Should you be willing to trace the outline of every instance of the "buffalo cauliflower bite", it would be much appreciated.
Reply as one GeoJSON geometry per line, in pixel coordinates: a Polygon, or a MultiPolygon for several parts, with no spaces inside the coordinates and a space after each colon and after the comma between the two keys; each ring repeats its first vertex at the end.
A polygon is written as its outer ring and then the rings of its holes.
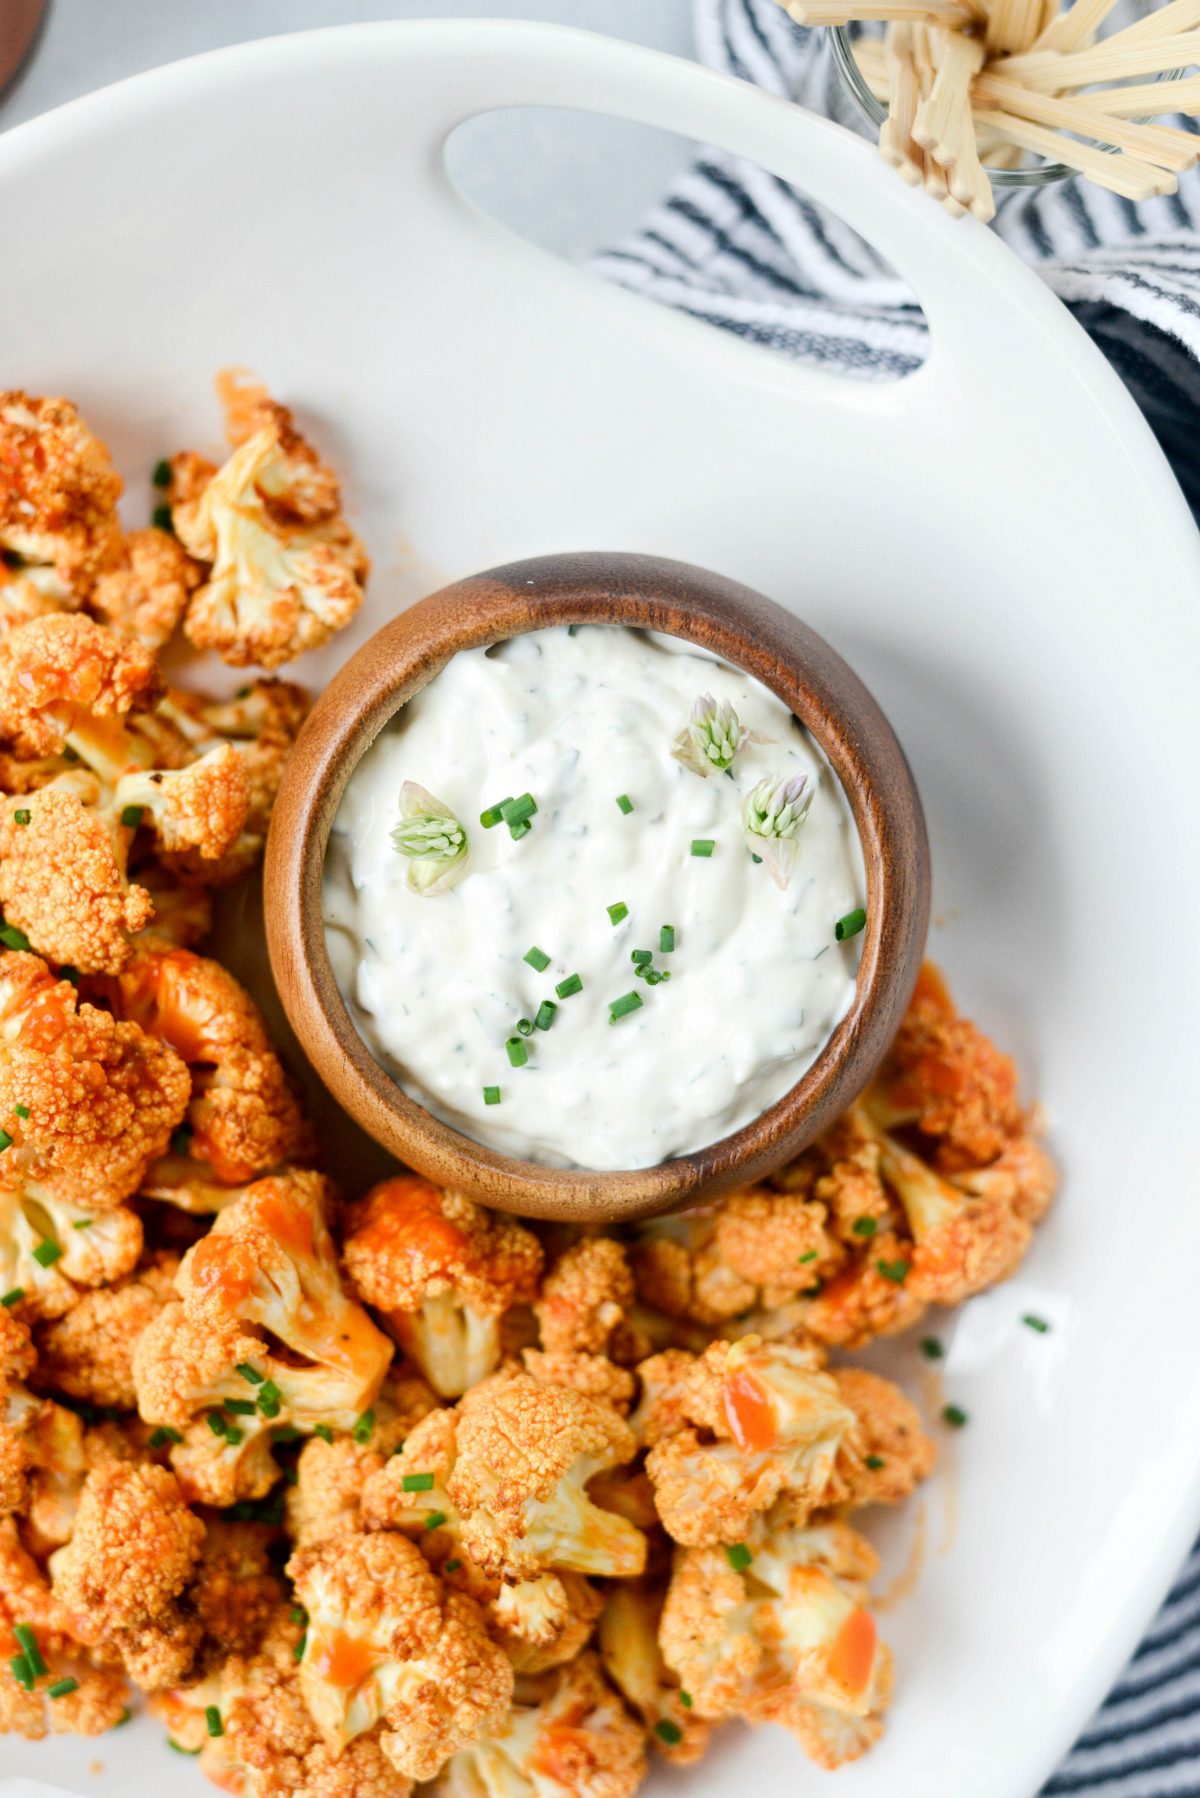
{"type": "Polygon", "coordinates": [[[271,398],[266,387],[243,370],[224,370],[217,376],[216,389],[225,415],[226,435],[231,448],[236,449],[267,427],[277,430],[281,454],[280,466],[258,484],[261,496],[283,516],[310,523],[329,518],[342,508],[338,478],[296,428],[293,412],[271,398]]]}
{"type": "Polygon", "coordinates": [[[159,682],[156,658],[149,649],[102,627],[86,617],[72,614],[38,618],[12,631],[6,639],[0,665],[0,734],[11,741],[19,754],[33,756],[58,755],[68,748],[90,765],[109,766],[115,747],[123,761],[122,722],[133,708],[150,706],[157,697],[159,682]]]}
{"type": "Polygon", "coordinates": [[[715,1239],[720,1202],[651,1221],[642,1227],[630,1251],[639,1299],[646,1305],[668,1317],[717,1328],[753,1308],[758,1296],[757,1288],[724,1261],[715,1239]]]}
{"type": "Polygon", "coordinates": [[[35,1741],[61,1732],[95,1736],[125,1720],[127,1688],[124,1673],[112,1666],[95,1667],[74,1635],[43,1574],[22,1543],[13,1518],[0,1518],[0,1656],[5,1666],[0,1682],[0,1734],[15,1733],[35,1741]],[[26,1646],[14,1633],[17,1625],[30,1627],[45,1671],[38,1673],[27,1667],[26,1646]],[[65,1681],[74,1681],[73,1688],[52,1697],[52,1689],[65,1681]],[[26,1671],[16,1678],[17,1663],[26,1661],[26,1671]]]}
{"type": "Polygon", "coordinates": [[[134,1376],[143,1420],[184,1432],[184,1441],[171,1450],[171,1461],[191,1498],[219,1505],[263,1496],[278,1476],[270,1445],[275,1430],[353,1429],[373,1405],[391,1357],[391,1345],[342,1287],[326,1218],[328,1188],[320,1176],[298,1170],[257,1181],[219,1215],[208,1234],[186,1252],[176,1278],[179,1300],[167,1305],[141,1336],[134,1354],[134,1376]]]}
{"type": "Polygon", "coordinates": [[[808,1334],[825,1344],[847,1348],[859,1347],[878,1336],[895,1334],[914,1325],[924,1313],[926,1301],[910,1281],[913,1246],[910,1238],[889,1231],[870,1238],[867,1247],[843,1265],[804,1306],[803,1327],[808,1334]]]}
{"type": "Polygon", "coordinates": [[[507,1716],[455,1756],[434,1787],[435,1798],[632,1798],[646,1774],[644,1733],[606,1683],[595,1655],[585,1653],[552,1674],[524,1682],[507,1716]]]}
{"type": "Polygon", "coordinates": [[[416,1175],[406,1174],[381,1182],[347,1212],[343,1248],[348,1276],[361,1298],[381,1312],[388,1329],[442,1397],[456,1397],[488,1376],[499,1363],[501,1352],[500,1324],[506,1310],[535,1298],[542,1260],[541,1247],[531,1232],[511,1218],[490,1215],[462,1194],[442,1190],[416,1175]]]}
{"type": "MultiPolygon", "coordinates": [[[[62,785],[51,785],[28,795],[24,806],[0,797],[0,905],[9,924],[20,930],[48,959],[92,972],[115,972],[131,954],[130,938],[145,928],[153,916],[153,901],[147,889],[128,879],[126,863],[131,830],[114,823],[84,797],[62,785]]],[[[73,788],[79,784],[72,775],[67,782],[73,788]]]]}
{"type": "Polygon", "coordinates": [[[468,1395],[458,1409],[454,1464],[445,1481],[448,1498],[460,1518],[463,1549],[484,1569],[521,1577],[551,1567],[610,1577],[636,1577],[645,1565],[646,1537],[623,1518],[598,1507],[587,1494],[587,1483],[596,1473],[632,1461],[637,1445],[627,1424],[612,1407],[566,1388],[543,1386],[522,1372],[468,1395]]]}
{"type": "Polygon", "coordinates": [[[827,1228],[828,1214],[825,1206],[796,1194],[774,1192],[764,1187],[752,1187],[734,1193],[720,1205],[716,1220],[714,1242],[717,1253],[734,1274],[763,1290],[766,1305],[806,1291],[838,1266],[845,1253],[827,1228]]]}
{"type": "MultiPolygon", "coordinates": [[[[0,1154],[0,1192],[20,1195],[34,1191],[39,1203],[55,1202],[90,1214],[118,1204],[138,1188],[150,1163],[166,1149],[172,1129],[181,1121],[189,1090],[187,1070],[172,1050],[129,1021],[119,1021],[81,999],[70,982],[56,979],[38,958],[20,951],[0,955],[0,1120],[9,1143],[0,1154]]],[[[99,1275],[108,1280],[128,1270],[132,1260],[99,1275]]],[[[81,1252],[87,1252],[87,1230],[74,1233],[81,1252]]],[[[65,1260],[76,1245],[60,1237],[65,1260]]]]}
{"type": "Polygon", "coordinates": [[[178,1602],[197,1565],[206,1526],[189,1508],[174,1474],[157,1465],[108,1462],[90,1472],[83,1486],[70,1542],[50,1557],[53,1593],[81,1641],[118,1654],[140,1686],[174,1685],[187,1675],[201,1634],[198,1619],[183,1612],[178,1602]]]}
{"type": "Polygon", "coordinates": [[[931,1472],[936,1459],[936,1446],[923,1430],[919,1412],[903,1392],[890,1381],[864,1368],[845,1367],[834,1370],[833,1376],[843,1403],[854,1413],[857,1427],[840,1448],[836,1468],[837,1504],[851,1509],[874,1503],[895,1504],[904,1501],[931,1472]]]}
{"type": "Polygon", "coordinates": [[[881,1167],[886,1181],[902,1202],[914,1244],[908,1281],[909,1291],[928,1302],[951,1306],[1010,1276],[1024,1258],[1032,1237],[1032,1225],[1014,1208],[1007,1190],[964,1191],[935,1172],[933,1167],[889,1136],[881,1142],[881,1167]]]}
{"type": "Polygon", "coordinates": [[[445,1590],[416,1546],[401,1534],[352,1534],[297,1550],[288,1565],[298,1600],[308,1614],[307,1632],[300,1664],[300,1685],[308,1710],[332,1753],[382,1722],[381,1749],[402,1773],[416,1779],[432,1779],[446,1760],[504,1712],[512,1695],[513,1673],[507,1658],[488,1636],[479,1608],[461,1593],[445,1590]]]}
{"type": "Polygon", "coordinates": [[[0,556],[48,578],[46,587],[66,604],[78,604],[118,554],[121,532],[116,508],[123,486],[104,445],[87,427],[72,404],[64,398],[31,397],[16,389],[0,393],[0,556]]]}
{"type": "Polygon", "coordinates": [[[1015,1065],[969,1020],[958,1015],[942,976],[932,964],[924,965],[911,1004],[872,1090],[870,1102],[876,1121],[889,1130],[911,1125],[926,1140],[935,1166],[941,1173],[955,1173],[993,1161],[1022,1126],[1015,1065]]]}
{"type": "Polygon", "coordinates": [[[680,1679],[700,1716],[716,1719],[737,1714],[753,1722],[775,1721],[790,1729],[820,1766],[833,1767],[862,1753],[878,1738],[891,1688],[891,1660],[865,1604],[867,1582],[878,1564],[871,1548],[846,1525],[833,1522],[802,1528],[772,1517],[758,1521],[735,1551],[711,1546],[679,1549],[660,1627],[660,1643],[666,1663],[680,1679]]]}
{"type": "Polygon", "coordinates": [[[0,1309],[0,1517],[23,1509],[27,1500],[30,1463],[28,1430],[39,1408],[39,1402],[27,1389],[25,1383],[35,1364],[37,1357],[27,1326],[17,1318],[8,1306],[0,1309]]]}
{"type": "Polygon", "coordinates": [[[118,1018],[133,1022],[171,1048],[190,1069],[192,1093],[185,1118],[188,1126],[186,1151],[151,1172],[146,1189],[156,1197],[171,1198],[171,1184],[187,1185],[192,1176],[210,1171],[219,1183],[237,1186],[286,1162],[307,1157],[312,1139],[255,1004],[233,976],[215,961],[183,949],[143,953],[116,979],[93,984],[118,1018]]]}
{"type": "Polygon", "coordinates": [[[636,1333],[627,1322],[635,1300],[634,1282],[624,1247],[613,1238],[589,1237],[565,1249],[545,1278],[535,1311],[541,1347],[525,1349],[522,1356],[527,1372],[543,1383],[568,1386],[593,1398],[605,1400],[623,1413],[629,1410],[637,1387],[633,1375],[611,1357],[635,1349],[636,1333]]]}
{"type": "Polygon", "coordinates": [[[373,1405],[370,1433],[360,1427],[356,1434],[333,1437],[313,1436],[303,1447],[296,1466],[296,1482],[285,1495],[288,1531],[297,1547],[361,1528],[363,1487],[369,1477],[380,1472],[424,1418],[439,1407],[436,1396],[421,1377],[402,1367],[390,1367],[373,1405]]]}
{"type": "Polygon", "coordinates": [[[136,1213],[122,1205],[95,1212],[61,1201],[34,1180],[13,1191],[0,1190],[0,1284],[11,1305],[29,1322],[60,1317],[71,1309],[87,1289],[103,1287],[124,1277],[135,1266],[143,1246],[143,1226],[136,1213]]]}
{"type": "Polygon", "coordinates": [[[834,1377],[822,1371],[815,1351],[747,1336],[733,1343],[716,1342],[681,1374],[677,1399],[670,1411],[659,1400],[659,1432],[645,1461],[662,1524],[676,1541],[691,1545],[741,1541],[752,1520],[784,1494],[808,1511],[830,1504],[838,1453],[856,1432],[855,1414],[842,1399],[834,1377]]]}
{"type": "Polygon", "coordinates": [[[269,670],[326,642],[352,619],[361,604],[369,564],[363,548],[340,516],[336,482],[313,482],[313,464],[298,453],[299,437],[278,415],[242,442],[196,498],[173,506],[172,523],[188,554],[209,565],[208,578],[191,599],[185,619],[185,632],[197,647],[215,650],[227,662],[238,667],[255,663],[269,670]]]}
{"type": "Polygon", "coordinates": [[[140,1336],[174,1294],[173,1280],[178,1267],[178,1257],[159,1253],[144,1266],[98,1290],[83,1293],[61,1317],[44,1325],[38,1332],[39,1377],[46,1385],[75,1399],[102,1406],[136,1410],[137,1398],[133,1375],[133,1353],[140,1336]]]}
{"type": "Polygon", "coordinates": [[[151,527],[129,533],[122,541],[118,559],[100,576],[89,596],[88,609],[99,621],[153,649],[164,647],[181,621],[191,594],[203,579],[202,571],[172,533],[151,527]]]}
{"type": "Polygon", "coordinates": [[[274,1531],[266,1525],[215,1518],[208,1522],[197,1567],[187,1590],[187,1602],[203,1631],[201,1654],[204,1664],[213,1664],[231,1654],[252,1655],[259,1650],[285,1598],[285,1586],[270,1557],[274,1531]]]}
{"type": "Polygon", "coordinates": [[[655,1748],[664,1758],[678,1765],[692,1764],[702,1757],[709,1744],[713,1724],[697,1715],[688,1692],[686,1704],[680,1683],[664,1662],[657,1638],[665,1599],[665,1590],[640,1582],[621,1582],[613,1587],[600,1620],[597,1645],[606,1673],[632,1710],[640,1717],[655,1748]]]}
{"type": "Polygon", "coordinates": [[[556,1573],[542,1573],[531,1579],[500,1582],[496,1593],[484,1605],[489,1628],[500,1643],[518,1675],[535,1675],[570,1661],[586,1646],[606,1600],[583,1575],[564,1570],[556,1573]]]}

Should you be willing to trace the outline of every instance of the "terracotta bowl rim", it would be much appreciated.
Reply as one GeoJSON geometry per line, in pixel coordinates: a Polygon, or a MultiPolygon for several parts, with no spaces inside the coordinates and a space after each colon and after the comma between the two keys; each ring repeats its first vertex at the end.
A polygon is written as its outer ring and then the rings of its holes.
{"type": "Polygon", "coordinates": [[[531,558],[500,566],[439,589],[383,625],[348,661],[318,699],[296,742],[276,801],[265,858],[265,913],[271,966],[287,1016],[316,1071],[347,1111],[402,1162],[439,1183],[465,1191],[490,1206],[528,1216],[616,1224],[688,1205],[726,1188],[751,1182],[793,1158],[856,1099],[878,1066],[907,1006],[922,960],[929,907],[929,850],[920,799],[903,751],[871,693],[829,645],[794,615],[746,587],[699,567],[654,556],[580,552],[531,558]],[[576,623],[606,623],[653,629],[696,643],[763,681],[808,729],[843,784],[858,831],[867,879],[866,921],[853,1002],[813,1064],[785,1094],[746,1125],[705,1147],[648,1168],[613,1172],[553,1168],[491,1150],[439,1120],[408,1096],[372,1056],[336,986],[324,936],[322,877],[330,826],[349,777],[381,729],[459,650],[494,643],[534,629],[576,623]]]}

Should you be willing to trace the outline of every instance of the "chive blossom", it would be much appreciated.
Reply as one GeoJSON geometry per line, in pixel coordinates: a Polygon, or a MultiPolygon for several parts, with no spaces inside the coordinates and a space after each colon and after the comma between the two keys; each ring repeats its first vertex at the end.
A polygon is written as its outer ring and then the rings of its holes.
{"type": "Polygon", "coordinates": [[[552,1024],[558,1008],[553,1001],[545,1000],[540,1004],[534,1020],[535,1028],[544,1031],[548,1030],[552,1024]]]}
{"type": "Polygon", "coordinates": [[[611,922],[614,927],[628,917],[628,906],[622,902],[617,903],[607,906],[606,910],[611,922]]]}
{"type": "Polygon", "coordinates": [[[771,877],[780,888],[786,888],[794,872],[799,855],[799,832],[807,816],[814,791],[804,774],[778,782],[768,778],[758,782],[744,801],[742,809],[743,832],[749,849],[760,856],[771,877]]]}
{"type": "Polygon", "coordinates": [[[731,1568],[737,1572],[743,1572],[751,1566],[753,1559],[752,1553],[744,1543],[726,1544],[725,1551],[727,1560],[731,1568]]]}
{"type": "Polygon", "coordinates": [[[620,810],[624,815],[628,815],[634,811],[634,804],[626,794],[617,795],[615,802],[620,810]]]}
{"type": "Polygon", "coordinates": [[[550,965],[551,957],[535,945],[528,950],[523,958],[525,962],[539,972],[543,972],[550,965]]]}
{"type": "Polygon", "coordinates": [[[726,700],[718,703],[711,694],[702,694],[695,700],[688,723],[673,739],[671,753],[683,765],[703,777],[716,773],[727,772],[748,734],[740,723],[733,707],[726,700]]]}
{"type": "Polygon", "coordinates": [[[640,995],[635,991],[630,991],[609,1004],[610,1016],[610,1024],[615,1024],[623,1017],[642,1007],[643,1001],[640,995]]]}
{"type": "Polygon", "coordinates": [[[581,977],[577,972],[567,977],[554,988],[559,999],[564,999],[580,992],[583,988],[583,982],[581,977]]]}
{"type": "Polygon", "coordinates": [[[435,1475],[431,1472],[405,1474],[402,1478],[402,1489],[407,1493],[431,1491],[435,1483],[435,1475]]]}
{"type": "Polygon", "coordinates": [[[849,939],[860,933],[865,927],[867,916],[865,909],[858,907],[836,921],[834,934],[836,941],[840,943],[849,939]]]}
{"type": "Polygon", "coordinates": [[[465,872],[469,854],[468,836],[457,818],[442,801],[417,783],[405,780],[400,791],[400,820],[391,832],[391,841],[395,849],[409,860],[404,879],[410,891],[419,896],[434,896],[455,885],[465,872]]]}
{"type": "Polygon", "coordinates": [[[528,1050],[520,1035],[515,1035],[507,1039],[505,1046],[507,1056],[511,1066],[517,1069],[524,1066],[529,1062],[528,1050]]]}
{"type": "Polygon", "coordinates": [[[482,1092],[485,1105],[495,1105],[501,1103],[501,1090],[499,1086],[493,1085],[483,1086],[482,1092]]]}

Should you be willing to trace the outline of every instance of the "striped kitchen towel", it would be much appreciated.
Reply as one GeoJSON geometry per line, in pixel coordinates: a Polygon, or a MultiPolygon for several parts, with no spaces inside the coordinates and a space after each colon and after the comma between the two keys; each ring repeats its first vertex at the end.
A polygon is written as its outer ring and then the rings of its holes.
{"type": "MultiPolygon", "coordinates": [[[[920,364],[927,351],[927,330],[912,294],[872,250],[837,218],[754,166],[712,150],[703,154],[636,239],[597,258],[597,266],[622,284],[781,352],[864,379],[900,375],[920,364]]],[[[1000,200],[995,229],[1042,274],[1103,350],[1146,413],[1200,518],[1200,175],[1183,176],[1180,195],[1137,205],[1073,180],[1048,189],[1016,190],[1000,200]]],[[[1122,1678],[1040,1798],[1200,1798],[1200,1543],[1122,1678]]],[[[773,0],[696,0],[696,47],[703,62],[864,130],[828,52],[825,34],[795,26],[773,0]]]]}
{"type": "MultiPolygon", "coordinates": [[[[838,219],[756,167],[712,151],[702,156],[635,240],[598,257],[598,267],[625,285],[788,354],[863,378],[904,374],[925,359],[928,330],[911,292],[865,243],[838,219]]],[[[1200,394],[1200,175],[1200,168],[1182,177],[1179,195],[1135,204],[1075,179],[1050,188],[1016,190],[1001,198],[994,229],[1044,276],[1108,357],[1147,416],[1200,518],[1200,435],[1195,428],[1200,394]]],[[[774,0],[695,0],[696,45],[700,60],[864,132],[865,128],[828,51],[827,34],[795,26],[774,0]]],[[[1195,133],[1197,121],[1177,117],[1171,121],[1195,133]]]]}

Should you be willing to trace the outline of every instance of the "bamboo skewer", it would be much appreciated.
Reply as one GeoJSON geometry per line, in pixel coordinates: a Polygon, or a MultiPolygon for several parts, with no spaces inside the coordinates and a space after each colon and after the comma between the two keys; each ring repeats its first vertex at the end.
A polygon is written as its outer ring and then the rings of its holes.
{"type": "Polygon", "coordinates": [[[1177,128],[1140,123],[1134,124],[1101,115],[1081,101],[1038,94],[998,75],[988,74],[975,83],[976,100],[1032,122],[1095,139],[1166,169],[1183,172],[1200,164],[1200,139],[1177,128]]]}
{"type": "Polygon", "coordinates": [[[1103,150],[1082,144],[1057,132],[997,110],[976,110],[975,117],[1021,147],[1058,161],[1102,183],[1130,200],[1139,201],[1175,191],[1176,181],[1169,172],[1121,152],[1111,155],[1103,150]]]}
{"type": "Polygon", "coordinates": [[[1074,0],[1074,4],[1057,14],[1043,30],[1033,46],[1037,51],[1050,50],[1063,54],[1078,50],[1090,41],[1118,0],[1074,0]]]}
{"type": "Polygon", "coordinates": [[[860,0],[793,0],[786,10],[797,23],[809,26],[826,26],[845,25],[854,20],[915,23],[944,23],[964,28],[975,23],[977,15],[956,0],[860,0]]]}
{"type": "Polygon", "coordinates": [[[1175,36],[1154,38],[1131,45],[1103,44],[1065,56],[1050,52],[1034,52],[1014,56],[1006,61],[1006,72],[1039,91],[1051,92],[1109,81],[1120,81],[1138,74],[1160,74],[1200,64],[1200,30],[1175,36]]]}
{"type": "Polygon", "coordinates": [[[1191,115],[1200,113],[1200,75],[1162,83],[1156,83],[1081,93],[1075,97],[1076,105],[1109,117],[1144,118],[1161,111],[1191,115]]]}

